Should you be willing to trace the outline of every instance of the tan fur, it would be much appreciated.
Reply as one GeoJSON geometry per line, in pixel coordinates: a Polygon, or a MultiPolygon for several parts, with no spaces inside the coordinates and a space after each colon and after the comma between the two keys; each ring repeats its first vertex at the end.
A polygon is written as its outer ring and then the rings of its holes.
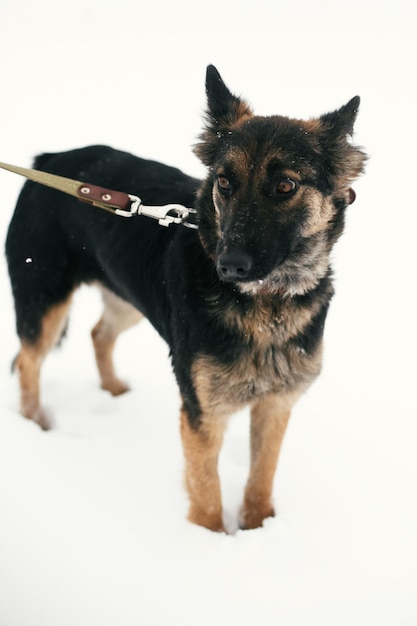
{"type": "Polygon", "coordinates": [[[304,307],[297,305],[290,299],[284,299],[277,304],[268,297],[258,296],[256,300],[257,305],[248,310],[243,315],[239,306],[232,303],[223,312],[224,318],[229,327],[241,333],[243,339],[255,337],[259,348],[266,347],[274,343],[284,343],[304,330],[318,312],[321,306],[320,302],[304,307]]]}
{"type": "Polygon", "coordinates": [[[249,104],[245,100],[241,99],[235,104],[235,111],[236,119],[234,125],[237,127],[244,123],[253,116],[253,112],[249,104]]]}
{"type": "Polygon", "coordinates": [[[92,336],[97,366],[100,374],[102,388],[109,391],[112,395],[117,396],[129,390],[129,387],[116,376],[113,363],[113,352],[116,341],[120,333],[131,327],[143,319],[143,315],[134,307],[111,292],[102,286],[100,286],[103,295],[104,309],[102,316],[92,331],[92,336]]]}
{"type": "Polygon", "coordinates": [[[279,454],[290,415],[291,409],[299,394],[284,396],[269,396],[257,401],[251,409],[251,465],[250,472],[246,487],[244,501],[241,513],[241,527],[248,529],[256,528],[261,525],[264,519],[275,514],[271,499],[272,488],[279,454]]]}
{"type": "Polygon", "coordinates": [[[15,363],[19,376],[21,395],[20,401],[21,405],[21,414],[37,423],[46,431],[50,426],[47,417],[40,404],[40,369],[43,361],[46,356],[59,340],[65,327],[72,298],[72,294],[66,301],[52,308],[43,318],[41,331],[38,339],[35,343],[23,342],[15,363]]]}
{"type": "Polygon", "coordinates": [[[217,470],[218,458],[222,443],[224,431],[226,426],[226,421],[222,416],[204,415],[198,429],[193,429],[184,407],[180,413],[181,436],[186,464],[185,473],[185,481],[189,496],[190,504],[188,517],[190,521],[214,531],[223,531],[221,492],[219,478],[217,470]]]}
{"type": "Polygon", "coordinates": [[[195,468],[191,473],[195,477],[199,474],[195,469],[199,464],[205,468],[204,481],[199,478],[191,483],[187,481],[190,496],[192,513],[190,519],[206,526],[202,500],[206,487],[197,496],[190,484],[211,484],[210,501],[217,502],[215,511],[220,504],[220,496],[212,496],[219,493],[217,469],[217,457],[227,418],[233,413],[247,405],[251,404],[251,470],[246,489],[241,518],[242,528],[254,528],[260,526],[265,518],[274,514],[271,499],[273,480],[278,457],[286,427],[293,404],[319,373],[321,365],[322,342],[319,342],[314,354],[307,354],[291,343],[291,337],[297,335],[306,327],[317,312],[314,307],[296,308],[291,300],[282,301],[279,310],[266,299],[258,298],[258,306],[239,316],[238,307],[225,309],[223,314],[230,326],[242,335],[242,346],[247,341],[247,349],[242,351],[240,360],[228,364],[222,363],[212,356],[202,355],[196,359],[192,368],[193,380],[202,412],[202,425],[197,432],[185,423],[186,415],[182,414],[183,432],[188,432],[189,443],[183,446],[188,467],[195,468]],[[189,457],[190,452],[193,456],[191,463],[189,457]]]}
{"type": "Polygon", "coordinates": [[[305,237],[309,237],[321,232],[325,232],[328,228],[329,223],[335,212],[332,200],[330,197],[323,197],[323,194],[312,188],[303,188],[301,198],[297,198],[297,206],[301,205],[309,208],[309,218],[302,228],[302,235],[305,237]]]}
{"type": "MultiPolygon", "coordinates": [[[[218,458],[228,417],[246,403],[244,397],[240,399],[230,372],[221,371],[219,366],[214,374],[209,371],[207,359],[198,361],[202,369],[196,377],[199,401],[203,409],[203,415],[197,429],[191,426],[185,410],[181,410],[181,431],[186,467],[186,484],[190,499],[189,520],[195,523],[216,531],[223,530],[221,494],[218,472],[218,458]],[[218,387],[221,377],[230,388],[229,401],[224,400],[225,396],[221,388],[217,393],[214,387],[218,387]],[[216,377],[213,385],[203,383],[213,380],[212,376],[216,377]]],[[[266,395],[253,402],[251,410],[251,466],[241,513],[241,528],[258,528],[266,518],[274,515],[271,497],[275,472],[279,454],[292,407],[303,391],[302,386],[290,393],[266,395]]]]}
{"type": "Polygon", "coordinates": [[[292,347],[286,349],[274,354],[270,351],[248,350],[246,354],[240,361],[229,366],[219,363],[214,357],[202,356],[196,359],[192,369],[194,382],[201,407],[204,412],[215,411],[219,415],[226,416],[232,414],[252,401],[254,396],[259,397],[271,394],[287,394],[296,389],[300,391],[305,390],[318,374],[321,367],[321,343],[319,349],[312,355],[305,354],[292,347]]]}
{"type": "Polygon", "coordinates": [[[298,123],[305,129],[306,133],[308,133],[314,135],[319,135],[321,131],[322,127],[321,122],[319,119],[311,118],[313,119],[305,120],[297,120],[298,123]]]}

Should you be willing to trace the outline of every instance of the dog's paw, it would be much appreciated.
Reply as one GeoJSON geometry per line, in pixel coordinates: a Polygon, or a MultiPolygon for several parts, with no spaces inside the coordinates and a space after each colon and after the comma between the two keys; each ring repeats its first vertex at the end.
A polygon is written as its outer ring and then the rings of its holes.
{"type": "Polygon", "coordinates": [[[275,516],[275,512],[273,506],[270,504],[265,505],[267,506],[254,508],[243,505],[239,518],[239,526],[241,530],[247,530],[254,529],[258,528],[262,526],[265,519],[275,516]]]}
{"type": "Polygon", "coordinates": [[[41,408],[39,408],[34,411],[29,413],[22,410],[22,415],[27,419],[32,421],[38,425],[43,431],[47,431],[52,429],[53,425],[53,421],[52,416],[49,412],[41,408]]]}
{"type": "Polygon", "coordinates": [[[190,507],[188,518],[189,521],[195,524],[206,528],[214,532],[225,532],[221,512],[213,513],[201,510],[197,510],[195,507],[190,507]]]}
{"type": "Polygon", "coordinates": [[[114,380],[103,382],[101,386],[103,390],[109,391],[113,396],[118,396],[130,391],[130,387],[125,383],[119,379],[115,378],[114,380]]]}

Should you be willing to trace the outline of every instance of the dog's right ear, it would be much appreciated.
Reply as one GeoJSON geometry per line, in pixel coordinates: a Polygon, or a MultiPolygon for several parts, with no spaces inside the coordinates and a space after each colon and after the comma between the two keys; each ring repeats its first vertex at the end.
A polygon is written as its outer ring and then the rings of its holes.
{"type": "Polygon", "coordinates": [[[219,139],[220,139],[235,126],[246,119],[253,116],[253,114],[248,104],[240,98],[233,95],[223,81],[218,71],[212,64],[207,67],[206,80],[207,108],[206,117],[206,126],[203,132],[200,136],[201,142],[194,147],[194,152],[202,161],[205,165],[212,165],[218,146],[219,139]]]}
{"type": "Polygon", "coordinates": [[[223,81],[218,71],[212,64],[207,67],[206,80],[206,90],[208,106],[207,117],[209,122],[218,129],[220,127],[228,127],[232,126],[243,117],[252,116],[252,112],[247,103],[232,94],[223,81]]]}

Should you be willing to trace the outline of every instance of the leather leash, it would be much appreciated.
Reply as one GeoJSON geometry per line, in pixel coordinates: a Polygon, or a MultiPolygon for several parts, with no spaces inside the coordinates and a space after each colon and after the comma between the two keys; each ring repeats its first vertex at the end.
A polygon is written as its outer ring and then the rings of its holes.
{"type": "Polygon", "coordinates": [[[119,216],[126,217],[132,217],[138,215],[143,215],[158,220],[159,224],[167,226],[173,223],[183,225],[189,228],[197,229],[198,225],[188,222],[190,215],[196,213],[195,209],[185,207],[179,204],[170,204],[159,206],[150,206],[144,205],[139,197],[126,193],[90,184],[38,170],[20,167],[0,162],[0,168],[21,175],[32,181],[55,189],[70,195],[81,201],[100,208],[119,216]]]}

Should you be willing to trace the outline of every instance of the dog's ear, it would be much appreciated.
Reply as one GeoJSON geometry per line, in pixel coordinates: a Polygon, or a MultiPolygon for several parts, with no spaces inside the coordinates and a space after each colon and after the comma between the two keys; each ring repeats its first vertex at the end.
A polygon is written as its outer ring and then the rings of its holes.
{"type": "Polygon", "coordinates": [[[201,142],[194,147],[195,154],[207,165],[212,165],[219,143],[219,139],[237,124],[252,116],[253,114],[248,104],[240,98],[232,94],[223,81],[217,69],[210,64],[207,68],[206,79],[207,108],[206,117],[206,126],[203,132],[200,136],[201,142]]]}
{"type": "Polygon", "coordinates": [[[352,144],[348,139],[353,133],[354,125],[359,108],[360,98],[356,96],[346,104],[336,111],[322,115],[319,119],[322,129],[322,139],[325,150],[325,156],[327,172],[337,178],[336,185],[340,187],[348,185],[363,172],[364,164],[367,158],[365,154],[359,147],[352,144]]]}
{"type": "Polygon", "coordinates": [[[359,108],[360,100],[360,96],[355,96],[346,104],[336,111],[322,115],[320,118],[321,124],[330,132],[334,133],[338,136],[345,137],[353,134],[353,128],[359,108]]]}
{"type": "Polygon", "coordinates": [[[215,127],[228,127],[232,126],[243,117],[251,116],[252,112],[247,103],[232,94],[223,81],[218,71],[213,65],[209,65],[207,69],[206,78],[206,90],[208,107],[207,114],[208,122],[215,127]]]}

